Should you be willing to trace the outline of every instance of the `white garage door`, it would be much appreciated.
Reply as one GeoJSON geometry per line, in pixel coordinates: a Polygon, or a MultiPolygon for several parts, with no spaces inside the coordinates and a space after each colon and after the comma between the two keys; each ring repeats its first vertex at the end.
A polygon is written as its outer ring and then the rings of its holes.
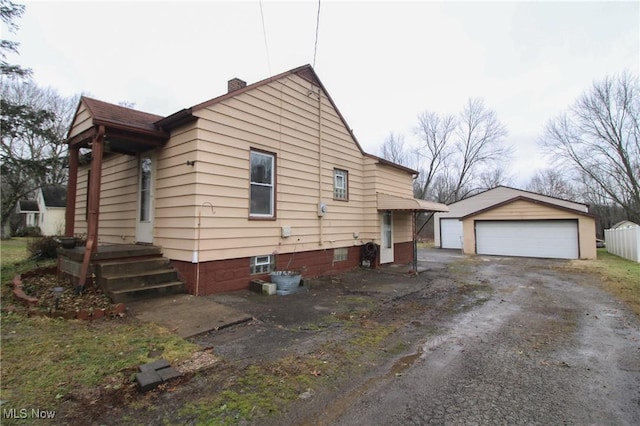
{"type": "Polygon", "coordinates": [[[475,222],[476,242],[476,254],[516,256],[548,258],[576,259],[579,257],[578,236],[578,225],[577,220],[542,220],[538,221],[479,221],[475,222]]]}
{"type": "Polygon", "coordinates": [[[454,249],[462,249],[462,222],[457,219],[440,219],[441,248],[454,249]]]}

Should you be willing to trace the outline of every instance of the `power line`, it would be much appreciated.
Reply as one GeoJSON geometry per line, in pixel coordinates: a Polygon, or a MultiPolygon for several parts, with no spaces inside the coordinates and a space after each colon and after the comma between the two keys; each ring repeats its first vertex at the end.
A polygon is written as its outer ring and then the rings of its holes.
{"type": "Polygon", "coordinates": [[[315,70],[316,60],[317,51],[318,37],[319,30],[320,16],[320,12],[321,0],[318,0],[317,18],[316,23],[315,39],[314,48],[313,63],[313,67],[315,70]]]}
{"type": "Polygon", "coordinates": [[[270,60],[270,56],[269,51],[268,44],[267,40],[265,23],[263,10],[262,1],[263,0],[260,0],[259,5],[260,3],[260,10],[262,23],[263,35],[265,47],[267,58],[268,67],[269,71],[269,75],[272,75],[270,60]]]}

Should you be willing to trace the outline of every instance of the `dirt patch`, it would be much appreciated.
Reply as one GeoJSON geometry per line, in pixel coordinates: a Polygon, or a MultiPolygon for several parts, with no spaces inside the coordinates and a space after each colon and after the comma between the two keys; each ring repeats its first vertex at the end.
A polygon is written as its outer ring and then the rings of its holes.
{"type": "Polygon", "coordinates": [[[96,286],[90,286],[86,288],[81,292],[76,291],[67,279],[60,279],[54,274],[44,274],[40,275],[33,275],[22,279],[23,290],[25,294],[38,299],[38,310],[49,312],[56,310],[67,312],[74,312],[85,309],[109,309],[112,305],[110,299],[96,286]],[[60,288],[62,291],[58,299],[56,298],[53,291],[54,288],[60,288]]]}
{"type": "MultiPolygon", "coordinates": [[[[606,416],[618,423],[637,423],[639,402],[638,320],[596,287],[593,279],[575,272],[562,271],[557,262],[521,259],[475,258],[440,264],[416,277],[366,270],[360,270],[308,282],[307,291],[285,296],[266,297],[246,291],[214,296],[214,300],[253,315],[254,321],[192,338],[217,359],[210,368],[198,371],[171,386],[143,395],[133,393],[112,412],[97,410],[82,422],[117,424],[133,418],[139,424],[177,423],[260,424],[461,424],[465,422],[514,424],[553,423],[603,423],[606,416]],[[593,345],[604,341],[602,349],[593,345]],[[577,391],[589,387],[589,393],[577,391]]],[[[83,402],[71,402],[74,413],[81,412],[83,402]]],[[[70,416],[60,420],[71,423],[81,419],[70,416]]]]}

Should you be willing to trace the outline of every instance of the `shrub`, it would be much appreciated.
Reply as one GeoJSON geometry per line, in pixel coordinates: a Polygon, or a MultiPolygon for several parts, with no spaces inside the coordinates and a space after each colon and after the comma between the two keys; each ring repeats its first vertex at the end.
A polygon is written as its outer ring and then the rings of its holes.
{"type": "Polygon", "coordinates": [[[41,234],[41,229],[37,226],[29,226],[21,228],[16,232],[16,236],[21,237],[39,237],[43,234],[41,234]]]}
{"type": "Polygon", "coordinates": [[[45,258],[55,258],[57,255],[57,248],[60,246],[56,238],[52,236],[46,236],[44,237],[36,238],[29,241],[27,245],[27,249],[32,257],[45,258]]]}

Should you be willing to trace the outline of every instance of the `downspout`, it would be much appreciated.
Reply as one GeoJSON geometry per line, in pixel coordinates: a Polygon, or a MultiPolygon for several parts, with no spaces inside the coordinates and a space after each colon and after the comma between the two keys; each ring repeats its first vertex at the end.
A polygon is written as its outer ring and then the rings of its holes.
{"type": "Polygon", "coordinates": [[[319,246],[323,246],[324,234],[324,229],[323,224],[324,214],[320,214],[320,210],[322,203],[322,192],[323,174],[322,165],[323,163],[322,158],[323,154],[322,147],[322,102],[321,89],[322,88],[318,87],[318,144],[319,160],[318,158],[319,176],[318,196],[319,200],[318,202],[319,224],[319,246]]]}
{"type": "Polygon", "coordinates": [[[213,215],[215,212],[213,209],[213,205],[209,202],[203,202],[200,207],[198,212],[197,235],[197,248],[196,255],[193,257],[196,262],[196,278],[195,295],[198,296],[199,294],[200,270],[200,247],[201,231],[201,227],[202,207],[209,206],[211,209],[213,215]]]}
{"type": "Polygon", "coordinates": [[[413,243],[413,275],[418,275],[418,262],[417,255],[418,251],[417,244],[417,234],[418,236],[417,227],[417,218],[418,212],[413,210],[412,215],[412,221],[413,243]]]}
{"type": "Polygon", "coordinates": [[[91,254],[97,250],[96,242],[98,237],[98,231],[99,209],[100,198],[99,194],[100,188],[103,150],[103,143],[105,132],[105,127],[100,125],[96,134],[92,142],[92,153],[91,174],[89,188],[89,193],[88,230],[88,234],[77,291],[81,293],[85,286],[90,262],[91,254]]]}

